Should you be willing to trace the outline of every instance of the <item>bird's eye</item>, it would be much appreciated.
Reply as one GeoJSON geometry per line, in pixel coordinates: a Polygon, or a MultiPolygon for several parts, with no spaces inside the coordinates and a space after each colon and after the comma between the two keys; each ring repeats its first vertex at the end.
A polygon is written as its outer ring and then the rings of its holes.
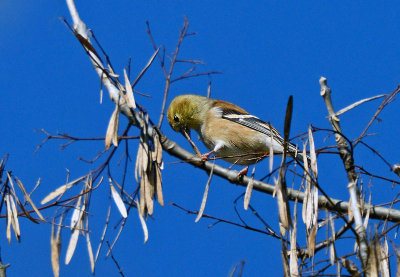
{"type": "Polygon", "coordinates": [[[174,121],[177,122],[179,122],[180,121],[178,117],[178,116],[175,115],[174,117],[174,121]]]}

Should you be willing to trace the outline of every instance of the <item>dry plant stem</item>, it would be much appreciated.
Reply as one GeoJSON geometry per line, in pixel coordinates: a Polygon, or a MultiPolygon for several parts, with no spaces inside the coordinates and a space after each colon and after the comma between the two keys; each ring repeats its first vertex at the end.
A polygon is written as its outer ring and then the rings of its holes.
{"type": "Polygon", "coordinates": [[[339,118],[336,117],[331,98],[331,91],[329,87],[327,87],[327,82],[325,77],[321,77],[320,81],[321,89],[321,95],[324,99],[329,115],[329,120],[335,132],[335,137],[339,151],[340,151],[340,155],[342,159],[347,173],[349,182],[355,182],[357,178],[354,169],[354,162],[352,154],[349,149],[349,146],[344,137],[341,135],[342,131],[339,122],[339,118]]]}
{"type": "Polygon", "coordinates": [[[3,265],[0,261],[0,277],[6,277],[6,269],[11,265],[9,264],[3,265]]]}
{"type": "MultiPolygon", "coordinates": [[[[6,270],[10,265],[11,264],[7,264],[3,265],[1,257],[1,254],[0,256],[0,277],[6,277],[6,270]]],[[[0,165],[0,172],[1,170],[1,163],[0,165]]]]}
{"type": "MultiPolygon", "coordinates": [[[[160,133],[161,143],[165,151],[171,155],[181,160],[186,161],[190,164],[200,169],[210,172],[213,166],[213,162],[203,161],[198,157],[187,151],[165,136],[160,133]]],[[[400,222],[400,211],[398,210],[381,207],[376,207],[365,203],[363,207],[364,208],[363,212],[366,213],[369,208],[370,210],[370,218],[387,220],[393,222],[400,222]]],[[[238,177],[238,171],[225,168],[215,164],[214,167],[213,173],[231,182],[231,183],[246,187],[252,178],[245,176],[238,177]]],[[[349,203],[342,200],[331,198],[332,203],[324,196],[322,195],[318,197],[318,207],[321,209],[326,209],[332,212],[339,212],[345,214],[347,213],[349,207],[349,203]]],[[[254,179],[254,189],[263,193],[272,195],[275,189],[274,185],[270,184],[254,179]]],[[[293,201],[297,199],[302,203],[304,199],[304,192],[288,188],[287,189],[287,195],[289,200],[293,201]]]]}
{"type": "Polygon", "coordinates": [[[394,91],[387,96],[385,98],[367,125],[357,140],[355,141],[354,146],[355,147],[366,134],[367,131],[382,110],[395,99],[395,97],[400,91],[400,85],[398,85],[394,91]]]}
{"type": "Polygon", "coordinates": [[[334,239],[332,237],[324,241],[317,244],[316,243],[315,249],[315,253],[316,253],[321,250],[328,246],[336,240],[340,238],[346,231],[350,229],[350,224],[351,224],[354,222],[352,221],[347,224],[345,224],[336,234],[335,232],[334,239]]]}
{"type": "Polygon", "coordinates": [[[185,129],[182,133],[187,140],[188,140],[196,154],[199,156],[203,156],[202,155],[198,148],[193,141],[192,141],[190,136],[186,130],[185,129]]]}
{"type": "MultiPolygon", "coordinates": [[[[203,64],[203,62],[195,60],[183,60],[177,59],[180,48],[184,38],[191,35],[196,33],[188,33],[189,22],[186,16],[184,23],[180,31],[180,35],[176,46],[175,51],[170,59],[169,69],[167,70],[165,64],[165,47],[163,57],[158,56],[160,61],[162,70],[165,78],[165,84],[163,100],[158,126],[158,128],[161,128],[162,122],[165,115],[166,102],[171,84],[178,81],[195,77],[210,75],[215,74],[220,74],[223,72],[216,71],[212,71],[196,73],[192,73],[195,69],[195,67],[192,67],[180,76],[173,79],[172,78],[173,73],[175,65],[179,62],[195,64],[203,64]]],[[[149,22],[146,22],[147,26],[147,32],[153,45],[154,49],[158,49],[156,45],[155,41],[150,30],[150,26],[149,22]]]]}
{"type": "MultiPolygon", "coordinates": [[[[207,75],[218,74],[222,74],[222,72],[218,71],[210,71],[208,72],[202,72],[190,74],[186,73],[172,80],[171,79],[171,84],[178,81],[191,78],[203,76],[207,75]]],[[[193,69],[194,71],[194,68],[193,69]]]]}
{"type": "Polygon", "coordinates": [[[365,270],[368,260],[368,249],[367,236],[364,227],[360,209],[360,199],[357,186],[357,177],[354,168],[354,161],[353,156],[345,139],[342,135],[342,131],[340,126],[339,119],[335,114],[331,98],[331,91],[327,84],[327,78],[321,77],[319,81],[321,88],[321,95],[324,99],[329,115],[329,120],[335,132],[336,143],[338,148],[350,183],[348,187],[352,204],[352,209],[354,216],[356,228],[355,228],[358,236],[357,240],[360,248],[360,255],[362,266],[365,270]]]}
{"type": "MultiPolygon", "coordinates": [[[[237,275],[238,277],[242,277],[244,265],[245,265],[246,261],[242,260],[240,263],[240,268],[237,275]]],[[[239,264],[239,263],[235,265],[231,273],[230,273],[229,277],[233,277],[236,271],[239,264]]]]}
{"type": "Polygon", "coordinates": [[[135,80],[131,85],[132,89],[133,89],[143,76],[154,60],[156,56],[157,56],[160,49],[161,48],[157,48],[154,53],[152,57],[150,59],[146,65],[139,74],[137,78],[135,80]]]}
{"type": "MultiPolygon", "coordinates": [[[[245,223],[241,224],[231,221],[206,214],[203,213],[202,217],[205,218],[212,219],[217,221],[217,223],[221,222],[229,224],[235,226],[243,228],[247,230],[248,230],[260,233],[280,239],[280,237],[274,233],[268,232],[270,231],[265,231],[261,229],[254,228],[246,224],[245,223]]],[[[177,204],[172,202],[171,205],[180,209],[188,213],[189,214],[198,215],[199,211],[195,211],[189,210],[177,204]]]]}
{"type": "Polygon", "coordinates": [[[124,275],[121,268],[118,263],[114,256],[113,255],[111,251],[110,245],[108,241],[106,241],[108,248],[109,246],[109,251],[112,259],[116,266],[118,270],[120,275],[124,277],[124,275]]]}
{"type": "Polygon", "coordinates": [[[211,92],[211,79],[208,84],[207,91],[207,98],[210,98],[211,92]]]}
{"type": "MultiPolygon", "coordinates": [[[[185,21],[183,26],[180,32],[180,34],[176,48],[171,61],[169,71],[166,77],[166,82],[165,86],[164,95],[161,111],[161,112],[158,124],[158,128],[160,128],[162,123],[165,112],[166,102],[171,82],[172,73],[175,65],[181,44],[183,40],[187,34],[189,23],[187,17],[185,17],[185,21]]],[[[164,63],[163,66],[164,68],[164,63]]]]}
{"type": "Polygon", "coordinates": [[[279,173],[278,179],[276,183],[276,198],[278,206],[279,216],[279,222],[281,238],[281,252],[284,274],[284,276],[290,276],[291,272],[288,258],[286,254],[287,250],[287,243],[283,238],[293,225],[291,218],[290,208],[288,199],[287,195],[286,174],[286,168],[285,164],[287,149],[287,143],[290,131],[291,118],[292,114],[293,104],[293,98],[294,97],[290,96],[288,101],[285,118],[284,131],[284,141],[282,158],[279,173]]]}
{"type": "MultiPolygon", "coordinates": [[[[196,223],[200,220],[204,212],[208,196],[209,189],[212,178],[213,168],[212,168],[207,182],[206,185],[204,192],[203,197],[200,208],[198,214],[198,215],[195,220],[196,223]]],[[[214,162],[215,164],[215,159],[214,162]]]]}
{"type": "MultiPolygon", "coordinates": [[[[94,187],[84,191],[67,199],[54,201],[44,206],[38,208],[39,211],[48,209],[52,207],[58,206],[65,207],[73,208],[73,206],[66,205],[63,203],[69,203],[69,202],[89,193],[97,189],[99,186],[101,182],[94,187]]],[[[27,210],[19,212],[18,212],[17,216],[20,217],[26,217],[26,213],[33,214],[31,213],[36,213],[35,210],[31,209],[33,210],[27,210]]],[[[72,229],[71,228],[70,226],[60,225],[59,226],[72,229]]],[[[51,221],[44,221],[44,223],[54,224],[51,221]]],[[[0,215],[0,218],[5,218],[8,216],[6,215],[0,215]]],[[[79,230],[87,232],[88,230],[83,229],[79,229],[79,230]]],[[[41,219],[35,218],[34,219],[39,221],[41,219]]]]}
{"type": "Polygon", "coordinates": [[[125,225],[127,218],[125,218],[123,219],[117,234],[114,239],[113,243],[112,243],[110,247],[108,240],[107,242],[109,249],[106,255],[107,256],[112,255],[112,252],[111,252],[119,238],[125,225]]]}
{"type": "Polygon", "coordinates": [[[107,70],[102,63],[102,62],[91,44],[89,38],[89,31],[86,26],[84,22],[81,20],[77,11],[73,0],[66,0],[69,9],[74,25],[74,30],[78,38],[80,38],[80,41],[85,40],[83,45],[89,56],[94,68],[98,75],[102,83],[107,89],[110,97],[114,103],[118,103],[120,111],[124,114],[132,116],[132,112],[126,103],[124,97],[121,97],[120,91],[113,82],[112,82],[107,70]]]}
{"type": "Polygon", "coordinates": [[[338,116],[345,113],[346,112],[364,103],[380,98],[387,96],[386,94],[381,94],[376,96],[364,99],[363,99],[352,104],[344,108],[337,112],[336,113],[335,115],[338,116]]]}
{"type": "MultiPolygon", "coordinates": [[[[287,230],[293,226],[291,218],[290,207],[288,201],[287,195],[286,174],[286,165],[285,163],[289,136],[290,132],[291,122],[293,107],[293,98],[291,95],[288,100],[285,117],[284,128],[284,149],[281,162],[278,179],[277,194],[277,198],[279,210],[280,222],[281,226],[287,230]]],[[[281,228],[281,235],[284,235],[281,228]]]]}
{"type": "Polygon", "coordinates": [[[111,209],[111,205],[109,205],[106,219],[105,226],[104,226],[102,235],[97,249],[94,261],[96,262],[98,258],[99,254],[103,244],[104,240],[108,227],[110,217],[111,209]]]}
{"type": "MultiPolygon", "coordinates": [[[[65,140],[69,141],[66,143],[61,145],[60,150],[63,150],[73,143],[77,141],[104,141],[106,137],[78,137],[70,136],[69,134],[63,133],[55,135],[53,135],[47,132],[43,129],[39,131],[43,133],[47,136],[46,137],[37,147],[34,152],[36,154],[41,147],[48,141],[52,139],[65,140]]],[[[120,136],[119,138],[118,136],[118,141],[124,140],[137,139],[140,137],[138,136],[120,136]]]]}

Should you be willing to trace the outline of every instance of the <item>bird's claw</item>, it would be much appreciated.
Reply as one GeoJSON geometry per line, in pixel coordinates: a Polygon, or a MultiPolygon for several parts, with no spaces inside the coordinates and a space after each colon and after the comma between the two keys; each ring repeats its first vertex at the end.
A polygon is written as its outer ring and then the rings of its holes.
{"type": "Polygon", "coordinates": [[[214,153],[214,151],[211,151],[211,152],[201,155],[201,162],[204,162],[208,160],[210,155],[214,153]]]}
{"type": "Polygon", "coordinates": [[[245,176],[247,175],[248,171],[249,166],[248,168],[248,166],[243,169],[238,173],[238,177],[245,176]]]}
{"type": "Polygon", "coordinates": [[[200,161],[203,162],[207,161],[208,160],[208,156],[202,155],[200,161]]]}

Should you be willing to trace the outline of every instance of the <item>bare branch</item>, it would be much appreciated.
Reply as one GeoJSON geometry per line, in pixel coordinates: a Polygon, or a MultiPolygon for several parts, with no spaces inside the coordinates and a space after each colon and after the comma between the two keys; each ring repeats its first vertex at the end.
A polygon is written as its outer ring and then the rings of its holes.
{"type": "Polygon", "coordinates": [[[354,147],[358,144],[359,140],[365,135],[367,131],[380,113],[384,108],[394,100],[396,96],[400,91],[400,85],[398,85],[394,91],[385,97],[381,104],[378,108],[374,115],[369,122],[354,144],[354,147]]]}
{"type": "Polygon", "coordinates": [[[119,265],[119,264],[112,253],[110,245],[108,241],[106,241],[107,245],[109,248],[109,252],[112,259],[117,268],[120,275],[124,277],[124,275],[120,266],[119,265]]]}
{"type": "Polygon", "coordinates": [[[357,241],[360,248],[360,256],[363,269],[367,269],[368,257],[368,245],[366,232],[363,223],[360,208],[360,198],[357,185],[357,179],[354,168],[354,160],[352,151],[342,135],[342,131],[340,125],[339,120],[335,114],[331,98],[331,91],[327,84],[327,78],[321,77],[319,82],[321,86],[321,95],[325,101],[329,115],[329,120],[333,128],[337,132],[335,135],[337,144],[344,166],[346,170],[349,182],[348,188],[351,199],[351,209],[354,215],[356,227],[356,230],[358,237],[357,241]]]}
{"type": "Polygon", "coordinates": [[[189,22],[187,17],[185,15],[185,20],[183,26],[180,31],[180,34],[173,57],[171,61],[170,66],[168,73],[166,77],[166,82],[164,92],[163,102],[162,104],[160,116],[158,126],[158,128],[160,128],[164,117],[165,112],[166,102],[171,82],[171,79],[174,68],[180,48],[181,44],[183,40],[187,35],[187,33],[189,26],[189,22]]]}
{"type": "MultiPolygon", "coordinates": [[[[190,164],[209,173],[213,165],[213,162],[203,161],[198,157],[187,151],[165,136],[161,134],[160,139],[164,150],[171,155],[177,157],[178,159],[186,161],[190,164]]],[[[370,218],[379,219],[386,219],[393,222],[400,222],[400,211],[395,209],[390,209],[382,207],[377,207],[373,205],[363,204],[363,213],[366,213],[369,208],[370,212],[370,218]]],[[[246,176],[238,177],[238,171],[225,168],[216,164],[214,167],[214,174],[227,180],[234,184],[240,185],[246,187],[251,178],[246,176]]],[[[318,197],[318,207],[321,209],[326,209],[332,212],[343,213],[347,213],[350,203],[339,199],[330,198],[331,202],[323,195],[318,197]]],[[[254,180],[254,189],[263,193],[272,195],[275,189],[274,185],[262,182],[258,180],[254,180]]],[[[289,200],[293,201],[297,199],[301,203],[303,203],[304,197],[304,192],[288,188],[287,191],[289,200]]]]}
{"type": "Polygon", "coordinates": [[[380,98],[387,96],[386,94],[383,94],[379,95],[372,97],[360,100],[342,109],[335,113],[336,117],[337,116],[341,115],[350,110],[364,103],[380,98]]]}

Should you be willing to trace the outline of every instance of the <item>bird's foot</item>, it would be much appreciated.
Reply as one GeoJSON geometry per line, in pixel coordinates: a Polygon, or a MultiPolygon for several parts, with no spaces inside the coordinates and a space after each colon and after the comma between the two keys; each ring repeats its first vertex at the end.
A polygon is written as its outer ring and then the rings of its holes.
{"type": "Polygon", "coordinates": [[[208,160],[210,155],[212,155],[214,152],[215,151],[211,151],[205,154],[201,155],[201,161],[204,162],[208,160]]]}
{"type": "Polygon", "coordinates": [[[239,177],[247,175],[249,166],[246,166],[245,168],[241,170],[238,174],[238,178],[239,177]]]}

